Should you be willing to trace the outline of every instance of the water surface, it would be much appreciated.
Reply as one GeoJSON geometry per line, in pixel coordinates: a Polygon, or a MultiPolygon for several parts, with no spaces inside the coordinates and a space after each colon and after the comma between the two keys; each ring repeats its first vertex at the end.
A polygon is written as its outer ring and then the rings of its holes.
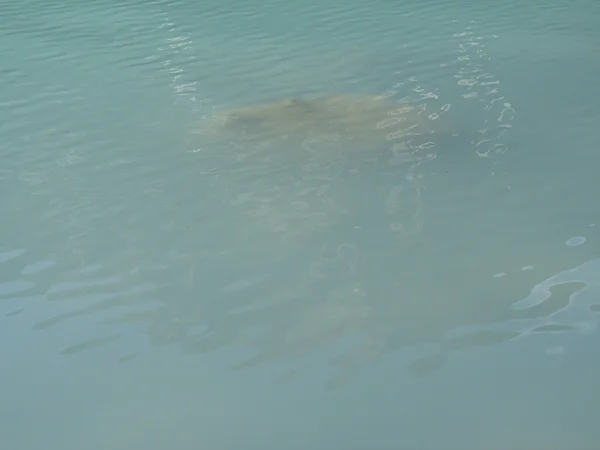
{"type": "Polygon", "coordinates": [[[0,436],[9,449],[368,449],[595,449],[599,439],[596,347],[600,284],[599,219],[594,197],[598,189],[598,53],[600,5],[595,2],[472,2],[415,4],[387,2],[182,2],[4,2],[0,35],[2,93],[0,97],[0,310],[1,318],[0,436]],[[387,120],[385,131],[352,145],[348,128],[290,137],[275,133],[252,143],[240,136],[208,140],[206,131],[213,115],[284,99],[326,95],[379,96],[396,107],[414,105],[429,119],[432,134],[405,140],[399,123],[387,120]]]}

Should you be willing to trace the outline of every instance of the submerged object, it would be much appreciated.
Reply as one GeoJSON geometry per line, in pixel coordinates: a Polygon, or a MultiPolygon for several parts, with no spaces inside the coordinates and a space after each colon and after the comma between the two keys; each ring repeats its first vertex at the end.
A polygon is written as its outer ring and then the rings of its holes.
{"type": "MultiPolygon", "coordinates": [[[[412,140],[420,144],[433,140],[438,133],[451,134],[455,131],[444,118],[427,113],[424,105],[400,104],[382,96],[339,94],[297,98],[290,98],[217,112],[208,118],[199,134],[203,140],[204,154],[215,165],[209,170],[220,188],[222,202],[234,208],[243,226],[266,232],[270,239],[277,236],[287,242],[300,242],[318,232],[326,233],[336,225],[362,214],[363,205],[373,204],[385,188],[374,167],[382,161],[390,168],[394,158],[401,162],[417,158],[430,147],[408,145],[412,140]]],[[[381,199],[381,212],[385,208],[381,199]]]]}
{"type": "Polygon", "coordinates": [[[435,115],[427,115],[423,107],[415,105],[398,105],[381,96],[369,95],[353,95],[339,94],[300,98],[289,98],[272,102],[227,110],[211,116],[204,134],[214,139],[229,141],[233,139],[250,143],[264,143],[280,140],[304,142],[320,138],[346,144],[351,142],[360,143],[363,148],[365,144],[379,144],[417,136],[430,135],[443,130],[435,115]]]}

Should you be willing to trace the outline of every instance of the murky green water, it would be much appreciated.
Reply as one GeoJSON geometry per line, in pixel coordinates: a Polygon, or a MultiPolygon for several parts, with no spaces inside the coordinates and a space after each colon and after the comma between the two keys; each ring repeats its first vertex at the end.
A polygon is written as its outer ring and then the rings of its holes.
{"type": "Polygon", "coordinates": [[[0,119],[0,439],[6,449],[114,450],[209,449],[524,449],[594,449],[598,447],[597,326],[600,311],[599,166],[598,158],[600,5],[593,1],[424,3],[312,2],[182,2],[4,2],[0,7],[0,119]]]}

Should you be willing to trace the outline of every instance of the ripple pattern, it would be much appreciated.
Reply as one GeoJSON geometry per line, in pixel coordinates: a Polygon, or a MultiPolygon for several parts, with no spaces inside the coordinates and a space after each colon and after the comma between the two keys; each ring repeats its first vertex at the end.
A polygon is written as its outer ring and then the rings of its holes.
{"type": "MultiPolygon", "coordinates": [[[[543,192],[507,175],[523,153],[512,151],[524,101],[514,94],[516,76],[507,69],[522,50],[536,61],[554,61],[595,50],[589,40],[595,29],[583,18],[570,17],[570,9],[537,2],[524,6],[518,23],[511,3],[459,1],[451,11],[444,2],[341,2],[241,2],[142,1],[37,2],[5,1],[0,9],[4,25],[0,28],[1,79],[8,88],[0,96],[0,149],[1,231],[0,292],[9,320],[21,320],[38,333],[93,321],[95,332],[80,331],[59,350],[66,356],[107,347],[118,348],[115,359],[130,360],[136,349],[119,350],[129,329],[141,330],[151,345],[177,345],[186,353],[195,355],[226,347],[253,348],[257,354],[233,367],[238,370],[267,362],[300,361],[349,338],[363,336],[355,347],[330,359],[344,381],[389,351],[432,344],[448,350],[507,341],[524,333],[513,325],[511,303],[566,261],[573,266],[594,258],[594,237],[569,250],[550,248],[547,240],[566,241],[562,228],[543,240],[534,224],[513,231],[511,223],[550,224],[548,215],[530,221],[523,198],[543,192]],[[314,136],[295,147],[281,137],[262,160],[234,141],[234,150],[210,152],[200,132],[215,112],[311,94],[380,95],[397,107],[413,105],[433,123],[452,122],[461,140],[449,144],[436,136],[410,139],[394,118],[380,122],[389,131],[387,143],[361,157],[324,157],[301,166],[287,156],[296,148],[316,155],[340,145],[336,136],[314,136]],[[447,336],[474,323],[478,331],[463,340],[447,336]],[[536,266],[510,278],[507,267],[527,267],[536,266]],[[490,297],[494,306],[483,309],[481,299],[490,297]],[[506,42],[517,42],[519,51],[507,50],[506,42]]],[[[531,322],[538,332],[564,332],[574,321],[547,322],[537,317],[531,322]]],[[[441,352],[413,366],[419,375],[441,365],[441,352]]],[[[597,307],[587,302],[586,314],[597,307]]],[[[568,288],[579,289],[578,279],[568,288]]]]}

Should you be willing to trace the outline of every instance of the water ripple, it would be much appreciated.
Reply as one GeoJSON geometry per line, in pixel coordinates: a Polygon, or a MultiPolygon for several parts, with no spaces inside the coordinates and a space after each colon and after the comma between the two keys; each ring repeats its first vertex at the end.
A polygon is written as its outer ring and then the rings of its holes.
{"type": "MultiPolygon", "coordinates": [[[[514,232],[507,238],[509,212],[522,212],[525,193],[516,195],[519,207],[509,211],[509,185],[501,162],[511,153],[512,134],[522,115],[504,68],[513,55],[500,44],[512,39],[538,59],[591,48],[585,30],[570,37],[564,23],[548,17],[568,9],[523,7],[527,30],[514,20],[514,4],[461,2],[450,12],[440,0],[416,4],[327,1],[296,3],[272,0],[258,4],[236,1],[205,3],[166,0],[147,2],[4,2],[0,46],[3,60],[0,75],[9,87],[0,97],[0,130],[3,236],[12,245],[0,254],[2,303],[10,304],[8,315],[40,333],[91,321],[98,327],[88,334],[78,329],[61,354],[72,354],[106,345],[127,346],[120,337],[130,328],[141,329],[152,345],[177,344],[190,355],[233,346],[256,349],[256,355],[235,368],[304,357],[360,334],[362,342],[331,359],[345,377],[389,351],[435,344],[444,351],[511,340],[523,331],[510,320],[510,303],[533,284],[533,279],[556,269],[550,261],[570,259],[563,251],[591,252],[591,239],[562,251],[514,232]],[[455,148],[434,137],[407,143],[396,118],[380,122],[391,140],[368,157],[311,161],[301,167],[285,158],[295,147],[280,140],[279,154],[259,160],[245,150],[208,152],[198,132],[213,113],[293,96],[330,93],[379,94],[395,105],[417,105],[431,121],[451,121],[465,139],[455,148]],[[486,324],[465,337],[449,335],[474,322],[486,324]],[[513,275],[498,261],[512,261],[510,267],[536,266],[513,275]],[[480,302],[491,295],[493,307],[484,311],[480,302]],[[550,31],[553,44],[540,45],[550,31]],[[515,252],[507,255],[491,241],[515,252]]],[[[574,321],[546,322],[539,315],[528,324],[538,333],[563,333],[577,326],[574,321]]],[[[301,148],[318,155],[338,141],[312,136],[301,148]]],[[[414,365],[419,374],[441,366],[441,353],[414,365]]],[[[566,305],[564,292],[539,304],[560,311],[566,305]]],[[[126,360],[134,355],[129,348],[118,357],[126,360]]],[[[582,288],[574,278],[566,290],[582,288]]]]}

